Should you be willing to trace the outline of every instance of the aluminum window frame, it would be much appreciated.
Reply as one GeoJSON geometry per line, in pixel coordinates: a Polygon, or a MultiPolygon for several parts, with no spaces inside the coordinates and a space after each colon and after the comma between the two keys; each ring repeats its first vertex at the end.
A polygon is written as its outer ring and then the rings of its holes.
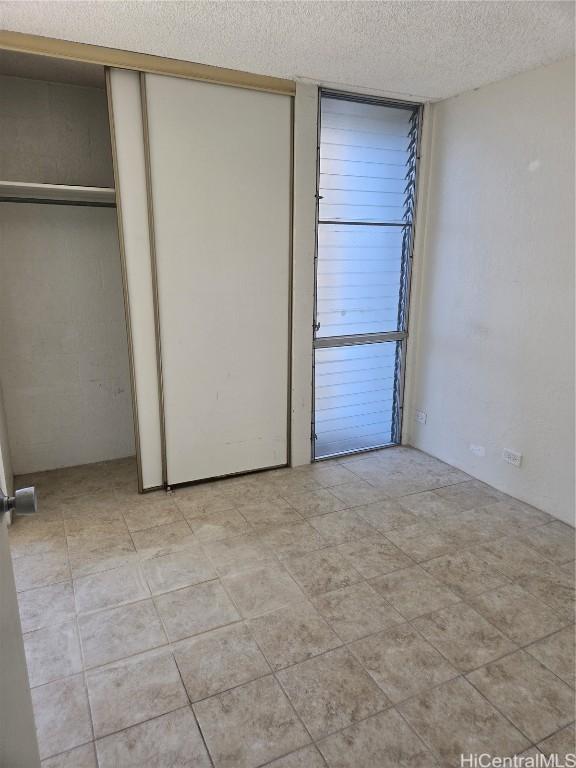
{"type": "Polygon", "coordinates": [[[423,127],[424,104],[417,102],[404,101],[377,97],[319,87],[318,94],[316,193],[313,329],[312,381],[311,455],[312,462],[328,460],[336,457],[357,454],[401,444],[404,408],[404,400],[410,303],[414,250],[418,208],[418,189],[423,127]],[[411,184],[411,222],[408,226],[400,223],[344,221],[326,220],[320,219],[320,158],[323,97],[412,111],[416,123],[414,149],[414,172],[411,184]],[[396,331],[327,337],[318,337],[318,263],[319,229],[322,224],[334,224],[358,226],[386,226],[399,227],[408,233],[408,243],[403,250],[398,307],[399,327],[396,331]],[[398,342],[394,390],[394,399],[392,419],[392,441],[388,443],[316,457],[316,349],[322,349],[384,342],[398,342]]]}

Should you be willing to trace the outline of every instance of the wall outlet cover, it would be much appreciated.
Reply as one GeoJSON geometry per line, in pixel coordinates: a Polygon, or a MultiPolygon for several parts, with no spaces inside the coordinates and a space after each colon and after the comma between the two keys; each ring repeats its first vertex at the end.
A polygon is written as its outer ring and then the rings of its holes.
{"type": "Polygon", "coordinates": [[[520,467],[522,462],[522,454],[508,449],[504,449],[502,454],[502,458],[507,462],[513,465],[513,466],[520,467]]]}
{"type": "Polygon", "coordinates": [[[415,420],[418,422],[422,424],[426,424],[427,420],[427,413],[421,410],[417,409],[415,413],[415,420]]]}

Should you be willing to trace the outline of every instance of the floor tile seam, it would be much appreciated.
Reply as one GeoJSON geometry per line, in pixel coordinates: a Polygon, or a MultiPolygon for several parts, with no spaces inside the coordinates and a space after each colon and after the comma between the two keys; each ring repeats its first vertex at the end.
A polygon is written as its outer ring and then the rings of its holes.
{"type": "MultiPolygon", "coordinates": [[[[223,688],[215,692],[197,699],[191,698],[184,682],[184,685],[191,707],[215,699],[224,694],[232,692],[258,681],[268,678],[274,677],[274,672],[270,670],[257,675],[240,683],[223,688]]],[[[182,681],[184,677],[180,674],[182,681]]]]}
{"type": "MultiPolygon", "coordinates": [[[[143,550],[139,550],[134,539],[133,533],[139,533],[142,531],[131,531],[128,529],[129,534],[135,551],[139,554],[143,550]]],[[[182,520],[177,522],[183,522],[187,526],[190,531],[191,535],[195,536],[195,535],[191,528],[187,519],[183,515],[182,520]]],[[[162,524],[165,525],[169,525],[172,523],[162,524]]],[[[162,526],[154,526],[153,527],[157,528],[162,526]]],[[[149,529],[141,529],[144,530],[151,530],[149,529]]],[[[152,559],[154,558],[149,558],[152,559]]]]}
{"type": "MultiPolygon", "coordinates": [[[[339,547],[345,544],[350,544],[355,542],[369,539],[373,539],[375,533],[376,534],[382,536],[383,534],[372,526],[372,531],[364,535],[347,538],[341,541],[335,542],[327,542],[325,547],[321,547],[318,549],[323,549],[329,547],[339,547]]],[[[322,533],[313,526],[311,526],[316,532],[322,538],[326,541],[322,533]]],[[[364,521],[369,525],[371,525],[368,521],[364,521]]]]}
{"type": "Polygon", "coordinates": [[[557,568],[567,564],[571,560],[566,560],[565,562],[561,562],[553,560],[546,556],[542,554],[533,546],[519,539],[519,533],[509,534],[500,538],[508,538],[519,541],[536,555],[544,560],[549,564],[557,568]]]}
{"type": "MultiPolygon", "coordinates": [[[[160,650],[170,645],[165,627],[156,605],[151,597],[127,604],[131,606],[150,601],[163,634],[165,642],[151,646],[139,651],[94,665],[87,665],[86,660],[82,631],[80,627],[80,623],[78,620],[78,627],[79,637],[83,658],[84,671],[87,672],[114,664],[146,653],[150,651],[160,650]]],[[[126,605],[121,605],[99,611],[95,611],[88,614],[80,614],[83,616],[93,616],[108,611],[126,607],[126,605]]]]}
{"type": "MultiPolygon", "coordinates": [[[[268,662],[272,672],[275,675],[288,669],[290,669],[312,659],[315,659],[326,654],[343,648],[345,644],[326,620],[315,607],[315,606],[307,601],[311,606],[318,616],[334,634],[339,643],[339,644],[333,647],[305,657],[289,664],[278,668],[275,668],[272,661],[261,647],[252,629],[248,626],[248,629],[251,635],[268,662]]],[[[262,618],[260,615],[254,619],[262,618]]],[[[264,614],[265,616],[270,614],[264,614]]]]}
{"type": "MultiPolygon", "coordinates": [[[[531,591],[528,587],[521,583],[520,581],[530,577],[520,576],[515,578],[513,582],[529,593],[533,597],[539,600],[544,603],[547,607],[556,612],[558,612],[558,608],[557,605],[553,605],[551,599],[548,603],[548,600],[540,594],[531,591]]],[[[574,600],[571,600],[572,605],[570,606],[572,610],[572,615],[574,615],[576,607],[576,604],[574,600]]]]}
{"type": "Polygon", "coordinates": [[[53,623],[48,624],[25,631],[23,629],[21,632],[22,637],[24,638],[38,632],[49,629],[55,629],[73,621],[73,620],[77,620],[78,616],[75,612],[74,615],[60,620],[53,623]]]}
{"type": "MultiPolygon", "coordinates": [[[[176,592],[213,581],[217,581],[220,578],[217,573],[209,578],[205,578],[199,581],[172,589],[160,592],[154,593],[149,584],[147,577],[142,571],[142,564],[159,558],[147,558],[140,561],[135,565],[123,565],[103,571],[101,571],[72,579],[74,589],[74,582],[85,578],[89,578],[100,575],[104,573],[110,573],[115,570],[120,570],[126,567],[133,568],[139,572],[148,591],[148,595],[125,601],[124,600],[117,604],[84,611],[77,610],[77,615],[90,615],[115,608],[133,604],[139,602],[150,599],[164,597],[162,596],[176,592]]],[[[168,554],[160,557],[169,557],[172,555],[168,554]]]]}
{"type": "Polygon", "coordinates": [[[172,651],[170,642],[166,641],[165,643],[147,648],[112,660],[89,666],[84,664],[84,656],[82,653],[82,668],[78,671],[67,674],[35,686],[29,686],[31,691],[49,684],[65,680],[80,674],[85,676],[94,672],[98,672],[102,669],[123,663],[134,659],[165,650],[172,651]]]}
{"type": "MultiPolygon", "coordinates": [[[[291,510],[297,513],[300,518],[301,516],[296,507],[287,499],[279,493],[269,498],[256,502],[250,502],[246,504],[240,504],[234,505],[233,509],[239,512],[246,520],[250,524],[249,519],[241,512],[242,508],[258,505],[262,505],[273,502],[281,502],[288,505],[291,510]]],[[[302,492],[306,494],[306,491],[302,492]]]]}
{"type": "MultiPolygon", "coordinates": [[[[352,587],[356,587],[361,584],[365,584],[375,593],[377,597],[383,601],[386,607],[391,609],[395,613],[399,615],[402,621],[389,625],[390,628],[409,623],[409,620],[397,609],[393,606],[391,602],[387,599],[371,584],[369,579],[362,578],[361,582],[355,582],[351,585],[315,594],[311,597],[314,599],[319,599],[325,596],[333,594],[337,592],[341,592],[352,587]]],[[[382,627],[381,629],[361,636],[355,639],[362,639],[365,637],[371,636],[387,629],[389,627],[382,627]]],[[[345,646],[356,640],[347,641],[340,637],[334,628],[333,630],[345,646]]],[[[315,609],[327,623],[329,623],[322,612],[313,604],[315,609]]]]}
{"type": "MultiPolygon", "coordinates": [[[[272,666],[256,639],[250,630],[249,623],[252,618],[260,618],[260,616],[254,617],[244,617],[242,614],[238,605],[230,591],[222,581],[222,579],[219,579],[223,590],[234,607],[240,618],[236,621],[228,623],[219,627],[213,628],[180,640],[175,642],[181,642],[192,637],[199,637],[224,628],[241,625],[245,627],[254,642],[267,665],[270,671],[265,674],[273,674],[272,666]]],[[[267,615],[281,609],[274,609],[261,615],[267,615]]],[[[240,686],[232,686],[235,688],[240,686]]]]}
{"type": "MultiPolygon", "coordinates": [[[[405,618],[405,621],[410,622],[420,618],[427,617],[447,608],[466,602],[462,597],[443,582],[422,568],[421,563],[415,562],[412,565],[404,566],[376,577],[371,577],[367,579],[368,583],[379,580],[393,574],[397,574],[405,570],[411,570],[415,567],[420,567],[429,577],[435,581],[437,585],[446,589],[456,598],[458,602],[448,604],[440,608],[436,608],[416,616],[408,617],[388,599],[381,595],[399,614],[405,618]]],[[[381,594],[376,587],[370,584],[379,594],[381,594]]]]}
{"type": "Polygon", "coordinates": [[[69,539],[75,536],[84,536],[101,533],[108,534],[131,534],[131,532],[128,528],[122,516],[122,522],[125,529],[119,530],[113,527],[109,529],[105,528],[113,521],[108,521],[104,524],[98,523],[89,523],[81,530],[68,532],[68,527],[66,527],[65,534],[68,546],[70,544],[69,539]]]}
{"type": "MultiPolygon", "coordinates": [[[[467,673],[460,673],[458,676],[430,688],[404,700],[397,705],[399,713],[407,723],[417,734],[422,741],[441,762],[442,758],[440,753],[432,747],[405,715],[400,711],[399,707],[416,699],[434,689],[438,688],[447,683],[451,683],[458,679],[462,679],[466,683],[472,686],[484,701],[494,710],[525,739],[528,743],[523,747],[522,752],[536,745],[525,733],[506,716],[480,691],[466,678],[467,673]]],[[[456,762],[453,767],[456,768],[456,762]]]]}
{"type": "MultiPolygon", "coordinates": [[[[392,706],[396,708],[401,706],[410,701],[428,693],[433,690],[438,688],[459,678],[465,678],[465,673],[463,673],[453,664],[442,658],[450,667],[454,674],[447,678],[437,683],[429,684],[423,686],[416,692],[395,701],[390,698],[384,689],[372,676],[366,667],[365,668],[360,659],[357,659],[363,667],[385,694],[390,701],[392,706]]],[[[432,645],[432,650],[436,650],[432,645]]]]}
{"type": "Polygon", "coordinates": [[[376,682],[362,663],[350,649],[346,643],[342,642],[340,646],[328,649],[319,653],[294,663],[273,671],[274,675],[284,691],[284,688],[278,676],[301,665],[310,661],[315,661],[331,653],[344,650],[359,664],[362,669],[368,676],[370,680],[383,695],[388,704],[384,709],[387,709],[395,705],[377,682],[376,682]]]}
{"type": "MultiPolygon", "coordinates": [[[[394,705],[387,699],[388,703],[365,717],[360,718],[334,730],[322,733],[322,735],[315,738],[311,736],[312,743],[321,751],[318,745],[323,741],[331,737],[339,734],[351,727],[361,724],[372,718],[394,709],[394,705]]],[[[361,768],[359,765],[357,768],[361,768]]],[[[289,699],[288,694],[286,695],[289,699]]]]}
{"type": "MultiPolygon", "coordinates": [[[[242,575],[261,569],[258,567],[242,571],[236,574],[231,574],[223,577],[219,577],[223,588],[239,614],[243,620],[247,622],[254,619],[273,613],[278,610],[281,610],[303,600],[310,602],[309,597],[296,580],[285,564],[273,552],[272,555],[280,566],[283,573],[287,575],[295,586],[299,590],[300,594],[298,598],[291,599],[283,605],[257,614],[253,616],[244,616],[239,606],[230,591],[226,586],[224,579],[242,575]]],[[[262,568],[268,567],[263,564],[262,568]]]]}
{"type": "Polygon", "coordinates": [[[454,483],[450,483],[443,485],[437,486],[429,491],[414,491],[407,494],[403,494],[400,498],[417,495],[421,493],[432,492],[440,488],[453,487],[451,486],[462,485],[471,482],[472,478],[468,478],[470,479],[457,481],[454,483]]]}
{"type": "MultiPolygon", "coordinates": [[[[46,755],[42,757],[40,763],[42,764],[46,761],[54,759],[54,758],[68,755],[75,750],[89,745],[93,745],[96,754],[96,740],[94,735],[91,740],[83,742],[61,752],[53,753],[46,755]]],[[[90,717],[90,727],[93,732],[92,722],[90,717]]]]}
{"type": "MultiPolygon", "coordinates": [[[[438,763],[438,768],[443,764],[442,757],[440,753],[425,739],[424,735],[421,735],[417,729],[404,714],[399,707],[411,699],[409,698],[404,700],[397,705],[395,705],[395,710],[399,715],[403,721],[429,751],[438,763]]],[[[449,680],[443,682],[451,682],[454,680],[458,679],[459,675],[458,676],[449,680]]],[[[432,689],[427,689],[422,693],[426,693],[432,689]]],[[[438,685],[433,687],[439,687],[438,685]]],[[[410,698],[416,698],[415,696],[410,698]]]]}
{"type": "MultiPolygon", "coordinates": [[[[498,663],[517,653],[525,651],[525,648],[518,647],[501,655],[483,664],[461,673],[467,678],[468,676],[485,668],[495,663],[498,663]]],[[[538,660],[530,654],[530,656],[549,672],[553,673],[538,660]]],[[[556,675],[553,676],[555,677],[566,685],[565,681],[563,681],[556,675]]]]}
{"type": "MultiPolygon", "coordinates": [[[[299,588],[307,598],[309,600],[320,596],[329,592],[338,591],[347,587],[339,587],[335,589],[326,590],[318,592],[309,592],[302,586],[298,583],[287,565],[284,566],[289,573],[291,577],[297,584],[299,588]]],[[[367,581],[352,565],[348,563],[353,572],[358,575],[358,580],[347,586],[352,586],[361,582],[367,581]]],[[[318,552],[322,552],[326,549],[334,549],[333,545],[321,549],[295,556],[299,558],[306,558],[308,554],[314,554],[318,552]]],[[[338,554],[343,558],[345,557],[339,553],[338,554]]]]}
{"type": "Polygon", "coordinates": [[[22,594],[28,592],[32,590],[54,585],[69,582],[73,580],[70,574],[69,576],[61,579],[57,579],[56,581],[52,581],[24,589],[17,589],[17,594],[22,594]]]}
{"type": "MultiPolygon", "coordinates": [[[[566,686],[572,691],[576,693],[576,685],[572,685],[564,679],[546,664],[543,662],[532,653],[530,652],[529,647],[522,647],[520,650],[527,652],[531,657],[533,659],[548,672],[554,676],[558,681],[562,683],[566,686]]],[[[550,635],[546,637],[550,637],[550,635]]]]}
{"type": "Polygon", "coordinates": [[[82,670],[86,673],[92,673],[108,667],[122,663],[156,651],[170,650],[170,642],[167,640],[160,644],[150,646],[144,649],[106,661],[91,665],[85,664],[82,670]]]}
{"type": "Polygon", "coordinates": [[[300,751],[311,747],[315,747],[322,761],[322,765],[326,767],[324,768],[329,768],[322,754],[313,740],[311,743],[302,746],[278,756],[273,758],[272,760],[264,763],[260,763],[250,768],[269,768],[269,766],[273,766],[276,761],[296,754],[300,751]]]}
{"type": "Polygon", "coordinates": [[[287,700],[299,723],[301,724],[311,741],[313,741],[312,737],[295,708],[291,700],[278,679],[272,666],[257,640],[252,633],[248,625],[249,620],[244,620],[250,636],[255,644],[268,667],[268,671],[251,679],[227,688],[220,690],[215,693],[197,700],[191,701],[188,691],[183,680],[176,657],[175,662],[179,672],[192,708],[197,704],[219,697],[220,695],[243,687],[253,682],[267,678],[273,678],[287,700]]]}
{"type": "Polygon", "coordinates": [[[201,740],[211,765],[214,768],[215,762],[210,751],[203,731],[200,724],[199,720],[193,707],[193,703],[191,699],[179,665],[173,650],[171,652],[178,674],[182,686],[188,702],[188,707],[191,712],[199,732],[201,740]]]}
{"type": "MultiPolygon", "coordinates": [[[[161,622],[165,634],[168,640],[168,646],[172,646],[175,644],[192,638],[201,636],[215,630],[237,625],[245,621],[241,614],[238,610],[235,603],[231,600],[230,596],[219,578],[210,581],[218,582],[222,588],[238,614],[239,618],[230,622],[207,629],[200,632],[187,635],[176,640],[172,640],[165,621],[156,605],[157,612],[161,622]]],[[[190,587],[184,587],[173,592],[183,591],[183,589],[187,589],[190,587]]],[[[172,592],[165,593],[165,595],[172,594],[174,593],[172,592]]],[[[158,597],[162,597],[164,595],[159,595],[158,597]]],[[[201,582],[204,584],[209,582],[201,582]]]]}
{"type": "MultiPolygon", "coordinates": [[[[77,568],[77,563],[84,565],[92,561],[96,563],[101,558],[111,557],[131,559],[138,553],[135,549],[117,549],[113,547],[111,548],[94,550],[90,552],[82,552],[82,551],[71,553],[70,558],[70,569],[72,573],[72,560],[77,568]]],[[[111,568],[105,568],[101,571],[96,571],[93,573],[84,574],[86,577],[92,575],[109,570],[114,570],[120,566],[116,566],[111,568]]],[[[75,576],[74,579],[83,578],[83,576],[75,576]]]]}
{"type": "Polygon", "coordinates": [[[297,711],[294,705],[277,676],[276,671],[273,667],[267,656],[250,629],[249,620],[247,623],[247,628],[250,635],[253,639],[255,643],[270,669],[270,673],[279,687],[298,721],[312,742],[313,740],[312,736],[304,722],[297,711]]]}
{"type": "Polygon", "coordinates": [[[294,713],[297,719],[300,723],[308,737],[311,743],[316,744],[315,740],[310,730],[297,710],[295,705],[282,683],[278,676],[278,672],[273,672],[274,679],[288,702],[290,707],[294,713]]]}
{"type": "MultiPolygon", "coordinates": [[[[361,538],[348,540],[335,544],[326,541],[318,531],[314,529],[323,541],[322,545],[312,550],[307,550],[300,554],[290,553],[286,554],[283,558],[278,555],[275,556],[282,562],[285,559],[293,556],[298,557],[304,557],[308,554],[325,550],[330,548],[334,549],[343,545],[369,538],[372,534],[361,538]]],[[[274,554],[276,554],[276,550],[274,550],[274,554]]]]}
{"type": "MultiPolygon", "coordinates": [[[[440,489],[459,485],[470,482],[470,480],[466,480],[462,481],[459,481],[455,483],[446,483],[440,482],[440,485],[435,485],[419,490],[397,495],[391,495],[383,490],[383,492],[386,496],[388,500],[393,500],[400,499],[404,497],[437,490],[440,489]]],[[[358,476],[364,481],[377,490],[383,487],[358,476]]],[[[383,474],[386,472],[383,469],[383,474]]]]}
{"type": "MultiPolygon", "coordinates": [[[[403,620],[358,637],[348,641],[344,640],[338,632],[320,610],[314,604],[313,600],[332,593],[347,589],[347,587],[311,595],[304,594],[304,603],[311,606],[316,613],[334,634],[341,644],[335,648],[331,648],[301,660],[272,671],[275,673],[289,669],[311,658],[316,658],[337,649],[346,647],[359,640],[366,639],[386,630],[402,626],[411,623],[406,619],[396,609],[369,584],[368,580],[364,579],[360,582],[355,582],[352,586],[356,586],[362,583],[365,583],[372,588],[388,607],[397,612],[403,620]]],[[[249,622],[269,615],[290,606],[288,605],[265,612],[256,616],[250,617],[245,621],[249,622]]],[[[296,600],[291,604],[299,604],[296,600]]]]}
{"type": "MultiPolygon", "coordinates": [[[[88,610],[84,610],[76,609],[76,613],[77,617],[86,616],[90,616],[105,611],[127,606],[150,599],[153,597],[150,593],[144,597],[141,596],[136,598],[122,601],[101,607],[88,610]]],[[[105,573],[110,573],[110,571],[106,571],[105,573]]]]}
{"type": "MultiPolygon", "coordinates": [[[[299,555],[285,555],[286,558],[293,556],[296,557],[306,557],[307,555],[322,551],[329,549],[335,550],[345,545],[368,540],[373,540],[375,532],[379,536],[384,536],[379,531],[373,530],[368,534],[352,538],[348,538],[340,542],[335,543],[327,542],[324,538],[324,544],[316,549],[306,551],[299,555]]],[[[319,536],[323,539],[323,536],[318,530],[314,529],[319,536]]],[[[346,555],[340,555],[345,559],[347,560],[346,555]]],[[[387,543],[391,544],[392,542],[387,539],[387,543]]],[[[359,573],[356,568],[352,566],[355,571],[359,573]]],[[[392,545],[397,549],[396,545],[392,545]]]]}
{"type": "MultiPolygon", "coordinates": [[[[518,646],[517,647],[498,656],[485,663],[471,669],[465,671],[461,671],[461,675],[467,678],[467,676],[481,670],[490,665],[501,662],[511,656],[520,652],[528,652],[526,647],[518,646]]],[[[550,673],[566,686],[574,690],[569,684],[557,675],[531,654],[528,654],[544,668],[544,669],[550,673]]]]}
{"type": "MultiPolygon", "coordinates": [[[[340,504],[346,504],[329,489],[331,488],[336,488],[340,485],[345,485],[347,481],[338,485],[326,487],[322,486],[316,489],[308,491],[296,492],[293,494],[287,494],[281,497],[285,501],[295,510],[299,511],[298,507],[295,506],[293,501],[290,500],[289,496],[302,495],[302,496],[323,491],[327,491],[334,500],[340,504]]],[[[343,511],[348,508],[346,506],[339,510],[332,510],[328,512],[319,513],[319,517],[325,514],[331,514],[332,512],[343,511]]]]}
{"type": "Polygon", "coordinates": [[[110,737],[119,735],[131,729],[151,722],[165,716],[181,710],[192,709],[187,697],[185,689],[184,690],[185,698],[188,703],[182,703],[177,706],[172,708],[161,714],[150,717],[146,717],[145,719],[124,727],[99,736],[94,735],[93,742],[96,750],[96,744],[110,737]]]}
{"type": "Polygon", "coordinates": [[[187,519],[181,513],[181,518],[177,520],[166,523],[161,523],[149,525],[144,527],[135,529],[130,527],[127,522],[125,518],[124,513],[121,514],[123,518],[129,535],[132,541],[134,548],[136,549],[133,539],[132,534],[137,533],[141,533],[159,528],[165,525],[169,525],[177,523],[182,522],[188,523],[187,519]]]}
{"type": "Polygon", "coordinates": [[[569,621],[563,626],[556,630],[551,631],[547,635],[537,638],[522,646],[524,649],[529,650],[529,647],[536,644],[540,642],[548,639],[558,633],[562,632],[571,627],[572,627],[576,635],[576,619],[572,621],[569,621]]]}
{"type": "Polygon", "coordinates": [[[76,598],[76,586],[75,582],[80,579],[98,576],[104,573],[110,573],[115,570],[120,570],[125,567],[134,567],[133,566],[122,566],[93,574],[89,574],[78,579],[72,579],[72,583],[74,594],[77,616],[91,615],[107,610],[133,604],[153,597],[147,581],[139,566],[135,566],[142,578],[144,584],[148,592],[145,597],[140,596],[129,600],[122,600],[117,603],[101,607],[88,610],[80,610],[76,598]]]}
{"type": "MultiPolygon", "coordinates": [[[[83,674],[85,670],[84,664],[84,660],[77,617],[74,618],[55,626],[61,626],[65,623],[73,623],[76,629],[76,638],[78,645],[78,649],[80,653],[80,669],[55,677],[35,685],[29,684],[30,691],[48,684],[57,682],[74,676],[79,674],[83,674]]],[[[24,638],[29,635],[42,630],[35,630],[28,633],[22,633],[22,637],[24,638]]],[[[28,661],[27,666],[28,678],[30,678],[30,671],[28,668],[28,661]]],[[[67,662],[69,659],[69,655],[65,656],[67,662]]]]}
{"type": "Polygon", "coordinates": [[[422,617],[417,617],[409,621],[413,627],[423,639],[427,642],[445,658],[447,662],[457,669],[461,675],[465,676],[494,662],[513,654],[520,650],[520,649],[515,642],[511,641],[492,624],[491,625],[497,632],[503,636],[505,640],[510,642],[514,647],[513,649],[496,656],[492,659],[471,669],[461,670],[456,663],[447,656],[433,641],[426,637],[422,631],[413,623],[421,618],[426,618],[434,614],[436,612],[433,612],[422,617]]]}
{"type": "MultiPolygon", "coordinates": [[[[480,539],[468,542],[463,545],[457,542],[454,542],[454,546],[447,551],[440,555],[436,555],[415,561],[419,565],[425,562],[439,558],[463,552],[473,551],[474,546],[475,547],[483,546],[485,544],[492,544],[505,538],[509,538],[506,536],[501,536],[487,541],[480,539]]],[[[391,543],[413,559],[415,558],[405,550],[404,550],[400,544],[395,543],[392,539],[388,539],[391,543]]],[[[401,528],[389,529],[387,530],[401,530],[401,528]]],[[[385,531],[380,534],[386,536],[385,531]]]]}
{"type": "Polygon", "coordinates": [[[205,535],[201,536],[191,528],[192,534],[196,539],[197,543],[201,545],[204,544],[208,545],[210,544],[237,538],[243,535],[251,534],[252,532],[248,523],[245,521],[248,528],[238,531],[231,531],[227,533],[222,532],[223,536],[219,534],[207,536],[205,535]]]}
{"type": "MultiPolygon", "coordinates": [[[[468,676],[472,673],[468,672],[465,675],[465,679],[484,700],[494,709],[528,741],[529,745],[525,747],[523,751],[537,745],[539,742],[548,737],[547,735],[536,741],[523,730],[518,724],[514,723],[510,717],[503,712],[501,708],[476,686],[473,681],[469,680],[468,676]]],[[[495,661],[500,661],[500,659],[496,659],[495,661]]]]}
{"type": "Polygon", "coordinates": [[[555,736],[560,733],[565,729],[576,725],[576,721],[572,721],[564,725],[559,727],[558,729],[548,736],[544,737],[544,739],[540,739],[537,743],[536,741],[533,746],[537,746],[543,741],[555,736]]]}
{"type": "MultiPolygon", "coordinates": [[[[406,621],[383,628],[367,635],[362,636],[351,641],[344,642],[340,637],[335,630],[330,627],[340,642],[340,645],[330,648],[297,661],[277,669],[272,666],[272,662],[267,655],[254,635],[249,625],[250,620],[245,620],[250,635],[269,667],[269,671],[243,682],[218,691],[200,699],[190,699],[190,704],[196,704],[216,697],[223,693],[239,688],[251,682],[271,675],[275,676],[309,661],[318,659],[334,651],[347,650],[386,697],[391,706],[395,706],[416,696],[423,692],[439,686],[441,683],[432,686],[428,686],[421,691],[397,702],[393,702],[382,688],[374,679],[362,662],[350,648],[351,645],[358,641],[368,639],[386,630],[409,625],[406,621]]],[[[208,634],[213,631],[217,631],[223,627],[212,630],[208,630],[202,633],[185,638],[168,644],[175,655],[176,650],[174,646],[181,642],[208,634]]],[[[450,663],[456,674],[448,680],[451,680],[464,675],[450,663]]],[[[235,626],[243,622],[234,622],[235,626]]],[[[177,657],[174,658],[178,667],[177,657]]],[[[318,612],[319,616],[323,619],[324,617],[318,612]]],[[[233,626],[229,624],[224,626],[226,627],[233,626]]]]}
{"type": "MultiPolygon", "coordinates": [[[[493,569],[495,573],[495,577],[502,580],[502,584],[487,588],[483,588],[478,591],[471,592],[467,590],[461,593],[456,591],[456,588],[452,587],[451,583],[430,572],[422,563],[426,563],[428,564],[436,560],[443,559],[443,555],[431,560],[421,561],[420,565],[429,575],[453,591],[463,600],[467,601],[468,599],[473,598],[491,591],[496,591],[513,585],[511,579],[495,569],[493,569]]],[[[465,550],[472,554],[474,554],[469,550],[465,550]]]]}
{"type": "MultiPolygon", "coordinates": [[[[88,689],[85,672],[83,670],[73,675],[82,677],[84,693],[88,707],[89,723],[92,736],[90,740],[78,744],[63,752],[46,755],[41,760],[46,760],[60,754],[64,754],[76,748],[87,744],[94,743],[95,737],[92,715],[92,710],[90,700],[88,693],[88,689]]],[[[47,683],[46,683],[29,690],[37,690],[42,687],[47,686],[60,681],[52,681],[47,683]]],[[[60,680],[65,680],[72,676],[64,678],[60,678],[60,680]]]]}
{"type": "MultiPolygon", "coordinates": [[[[497,591],[503,587],[495,587],[495,588],[482,591],[473,595],[468,595],[461,600],[473,610],[494,626],[502,634],[519,648],[525,648],[540,641],[548,638],[570,626],[574,626],[574,621],[567,621],[560,615],[556,614],[558,620],[563,622],[562,626],[543,635],[527,642],[521,642],[511,637],[502,629],[501,629],[476,608],[470,600],[477,597],[481,597],[497,591]]],[[[548,605],[541,601],[543,605],[552,610],[548,605]]],[[[501,585],[504,587],[513,585],[501,585]]]]}
{"type": "MultiPolygon", "coordinates": [[[[269,662],[273,674],[276,675],[313,659],[317,659],[334,651],[341,650],[347,646],[334,629],[315,606],[311,604],[314,610],[335,635],[340,644],[338,646],[321,651],[317,653],[276,669],[272,665],[272,661],[269,662]]],[[[268,660],[268,658],[262,649],[262,652],[268,660]]],[[[260,647],[255,637],[256,644],[260,647]]],[[[262,617],[254,617],[258,619],[262,617]]],[[[252,630],[249,629],[252,635],[252,630]]]]}

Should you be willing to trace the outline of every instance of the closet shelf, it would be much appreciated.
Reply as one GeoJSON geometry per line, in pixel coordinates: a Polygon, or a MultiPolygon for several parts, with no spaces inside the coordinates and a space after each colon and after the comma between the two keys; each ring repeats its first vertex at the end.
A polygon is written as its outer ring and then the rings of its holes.
{"type": "Polygon", "coordinates": [[[21,182],[5,181],[0,181],[0,201],[21,202],[28,202],[115,207],[115,188],[89,187],[21,182]]]}

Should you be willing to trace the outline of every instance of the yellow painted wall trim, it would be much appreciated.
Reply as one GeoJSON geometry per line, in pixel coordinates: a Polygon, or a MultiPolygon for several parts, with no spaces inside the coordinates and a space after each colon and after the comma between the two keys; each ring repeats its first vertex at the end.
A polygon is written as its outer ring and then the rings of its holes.
{"type": "Polygon", "coordinates": [[[251,89],[290,95],[295,94],[295,82],[290,80],[245,72],[148,54],[127,51],[89,44],[68,41],[10,31],[0,30],[0,49],[70,60],[106,66],[185,78],[251,89]]]}

